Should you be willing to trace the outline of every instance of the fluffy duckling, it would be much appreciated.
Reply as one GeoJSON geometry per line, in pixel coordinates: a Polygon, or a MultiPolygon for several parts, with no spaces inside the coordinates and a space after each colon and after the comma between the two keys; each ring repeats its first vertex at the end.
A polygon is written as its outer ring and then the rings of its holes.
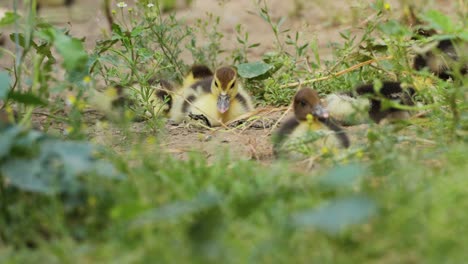
{"type": "Polygon", "coordinates": [[[172,84],[165,80],[159,80],[154,78],[147,81],[151,88],[148,92],[145,92],[140,85],[136,84],[131,87],[125,88],[121,85],[110,86],[102,91],[95,91],[91,96],[89,100],[90,104],[108,116],[108,117],[117,119],[121,118],[125,109],[130,108],[135,112],[135,119],[140,120],[149,118],[160,113],[164,116],[167,116],[171,108],[173,100],[171,94],[174,88],[172,84]],[[148,101],[148,105],[144,103],[148,101]],[[114,115],[117,111],[117,116],[114,115]]]}
{"type": "Polygon", "coordinates": [[[368,112],[369,116],[374,122],[378,123],[385,119],[389,121],[396,120],[406,119],[410,117],[409,111],[407,111],[392,107],[385,108],[382,104],[382,99],[386,99],[391,100],[401,105],[412,106],[416,105],[412,97],[415,95],[415,89],[411,87],[405,87],[401,82],[383,82],[382,87],[378,90],[371,84],[362,85],[357,87],[356,91],[358,95],[365,95],[369,97],[370,105],[368,112]]]}
{"type": "Polygon", "coordinates": [[[325,105],[331,116],[337,120],[340,124],[347,125],[355,125],[367,122],[368,118],[379,124],[384,119],[391,121],[409,118],[409,112],[393,107],[385,107],[382,103],[382,99],[388,99],[402,105],[412,106],[415,105],[413,98],[415,93],[415,89],[411,87],[405,87],[399,82],[392,82],[388,81],[382,83],[382,87],[378,90],[371,84],[367,84],[361,85],[355,88],[355,93],[341,94],[340,95],[332,94],[325,97],[325,105]]]}
{"type": "Polygon", "coordinates": [[[184,79],[183,83],[182,88],[190,87],[191,86],[195,83],[206,78],[214,76],[213,75],[213,73],[210,68],[204,65],[197,64],[193,64],[195,65],[192,65],[190,70],[186,77],[184,79]]]}
{"type": "Polygon", "coordinates": [[[171,118],[177,123],[187,119],[189,117],[193,119],[202,119],[209,126],[217,126],[235,119],[241,115],[253,110],[253,104],[251,99],[247,92],[243,89],[237,76],[237,71],[232,67],[227,66],[218,68],[213,76],[208,76],[197,81],[188,87],[184,87],[178,104],[172,109],[171,118]]]}
{"type": "MultiPolygon", "coordinates": [[[[419,71],[427,68],[431,72],[441,79],[446,80],[454,77],[453,71],[458,69],[463,76],[468,73],[468,65],[465,58],[465,63],[462,57],[468,55],[468,42],[458,39],[445,39],[437,42],[431,46],[429,50],[421,50],[415,57],[413,63],[413,68],[419,71]]],[[[427,36],[433,35],[431,34],[427,36]]]]}
{"type": "Polygon", "coordinates": [[[301,88],[296,94],[293,100],[294,115],[285,121],[273,137],[275,155],[291,147],[294,142],[303,142],[308,139],[308,135],[312,134],[311,142],[315,148],[329,147],[330,148],[346,148],[350,146],[350,141],[345,131],[338,125],[334,121],[330,116],[326,108],[321,103],[318,93],[310,88],[301,88]]]}

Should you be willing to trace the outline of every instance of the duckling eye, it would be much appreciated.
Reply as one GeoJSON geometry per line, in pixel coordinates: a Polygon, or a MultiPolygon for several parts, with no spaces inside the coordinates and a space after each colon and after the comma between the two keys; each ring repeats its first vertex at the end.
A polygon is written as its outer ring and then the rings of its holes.
{"type": "Polygon", "coordinates": [[[306,106],[306,102],[304,100],[300,100],[302,101],[299,101],[299,105],[302,107],[305,107],[306,106]]]}
{"type": "Polygon", "coordinates": [[[216,88],[219,88],[218,82],[215,81],[215,84],[216,88]]]}
{"type": "Polygon", "coordinates": [[[236,81],[233,81],[230,86],[230,89],[233,89],[234,85],[235,85],[236,81]]]}

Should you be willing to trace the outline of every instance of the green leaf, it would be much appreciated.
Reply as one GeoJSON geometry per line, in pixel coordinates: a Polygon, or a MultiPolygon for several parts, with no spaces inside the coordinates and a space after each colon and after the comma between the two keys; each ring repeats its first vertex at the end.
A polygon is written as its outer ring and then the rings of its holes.
{"type": "Polygon", "coordinates": [[[424,14],[422,18],[428,23],[430,27],[436,29],[441,30],[444,32],[451,32],[455,31],[455,27],[451,20],[450,21],[449,17],[435,10],[431,10],[424,14]]]}
{"type": "Polygon", "coordinates": [[[351,196],[351,197],[336,199],[309,211],[301,212],[294,215],[292,219],[292,226],[300,228],[314,228],[332,235],[335,235],[342,231],[349,226],[365,222],[373,215],[376,213],[377,208],[374,202],[368,198],[363,196],[351,196]]]}
{"type": "Polygon", "coordinates": [[[248,79],[257,77],[262,75],[266,73],[271,69],[273,68],[273,66],[262,61],[256,61],[258,62],[246,63],[245,63],[237,65],[238,74],[242,77],[248,79]]]}
{"type": "Polygon", "coordinates": [[[347,165],[336,167],[329,171],[326,175],[321,178],[320,183],[326,187],[333,188],[351,188],[355,186],[359,181],[362,176],[366,173],[366,168],[359,164],[350,164],[347,165]]]}
{"type": "Polygon", "coordinates": [[[468,43],[468,30],[466,30],[464,31],[459,34],[459,36],[463,41],[467,41],[468,43]]]}
{"type": "Polygon", "coordinates": [[[7,96],[10,89],[10,76],[7,72],[3,71],[0,71],[0,100],[2,100],[6,99],[7,96]]]}
{"type": "Polygon", "coordinates": [[[12,12],[6,12],[0,21],[0,26],[4,26],[13,24],[16,20],[20,18],[21,17],[17,14],[12,12]]]}
{"type": "Polygon", "coordinates": [[[381,24],[379,24],[378,28],[384,33],[388,35],[397,36],[406,35],[410,34],[410,31],[405,27],[401,25],[398,21],[394,20],[389,20],[388,22],[381,24]]]}
{"type": "Polygon", "coordinates": [[[82,41],[79,40],[66,35],[62,33],[58,33],[54,42],[54,44],[60,54],[64,60],[64,66],[68,72],[79,71],[86,69],[88,59],[88,55],[84,49],[82,41]]]}
{"type": "Polygon", "coordinates": [[[37,105],[46,106],[47,104],[47,102],[30,92],[25,93],[15,92],[14,91],[9,93],[9,98],[17,102],[22,103],[26,105],[37,105]]]}
{"type": "Polygon", "coordinates": [[[89,143],[68,141],[48,140],[42,144],[41,149],[41,158],[46,159],[51,156],[55,156],[60,158],[67,173],[74,174],[78,174],[94,169],[94,165],[92,156],[93,152],[93,146],[89,143]]]}
{"type": "Polygon", "coordinates": [[[0,132],[0,159],[4,158],[4,157],[8,156],[13,146],[15,141],[14,141],[17,136],[21,131],[20,127],[14,126],[13,127],[9,127],[5,130],[0,132]]]}
{"type": "Polygon", "coordinates": [[[8,183],[22,190],[47,194],[52,194],[56,192],[57,188],[57,184],[54,180],[53,174],[49,171],[45,171],[41,164],[41,160],[17,159],[11,159],[4,163],[1,169],[1,173],[8,179],[8,183]]]}

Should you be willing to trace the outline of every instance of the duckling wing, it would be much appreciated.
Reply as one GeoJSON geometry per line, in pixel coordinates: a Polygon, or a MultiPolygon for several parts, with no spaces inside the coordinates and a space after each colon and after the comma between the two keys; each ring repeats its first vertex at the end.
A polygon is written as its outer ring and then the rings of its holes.
{"type": "Polygon", "coordinates": [[[336,124],[335,120],[331,118],[324,119],[326,120],[321,121],[327,128],[333,131],[341,146],[345,148],[347,148],[350,146],[350,142],[349,138],[347,134],[343,128],[336,124]]]}
{"type": "Polygon", "coordinates": [[[173,103],[169,114],[171,119],[177,123],[181,122],[184,120],[188,119],[188,115],[192,110],[193,105],[195,101],[199,100],[202,96],[210,93],[211,89],[211,84],[212,78],[205,78],[205,79],[198,81],[187,87],[183,87],[174,93],[173,99],[173,103]]]}
{"type": "Polygon", "coordinates": [[[338,122],[343,125],[353,125],[365,123],[367,119],[367,113],[369,108],[370,103],[367,98],[358,98],[345,94],[330,94],[325,97],[325,102],[326,108],[332,117],[338,122]]]}
{"type": "Polygon", "coordinates": [[[292,133],[299,125],[299,121],[294,117],[290,117],[283,123],[273,136],[273,143],[276,145],[280,145],[288,136],[292,134],[292,133]]]}

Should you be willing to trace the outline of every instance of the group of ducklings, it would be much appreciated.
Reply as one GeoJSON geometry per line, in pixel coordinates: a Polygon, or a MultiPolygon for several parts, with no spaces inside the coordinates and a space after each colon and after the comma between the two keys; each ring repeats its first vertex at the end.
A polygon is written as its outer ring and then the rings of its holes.
{"type": "MultiPolygon", "coordinates": [[[[372,84],[367,84],[356,87],[354,93],[332,94],[328,95],[321,101],[318,92],[308,87],[300,88],[295,94],[292,104],[294,115],[284,120],[273,136],[275,153],[283,151],[284,146],[313,132],[317,137],[311,142],[316,146],[325,146],[333,148],[346,148],[350,146],[351,142],[343,126],[361,123],[365,120],[370,119],[377,123],[388,118],[403,118],[408,117],[408,112],[395,108],[382,108],[381,101],[382,97],[388,99],[397,101],[401,104],[408,105],[414,105],[413,96],[416,90],[410,87],[405,87],[402,83],[386,81],[378,89],[372,84]],[[359,120],[349,121],[348,117],[361,114],[359,120]],[[365,116],[361,115],[365,108],[365,116]]],[[[165,102],[165,112],[171,120],[177,123],[192,120],[198,120],[210,127],[222,126],[255,109],[251,97],[242,85],[235,68],[231,66],[218,67],[213,73],[206,65],[193,65],[186,77],[181,87],[177,89],[166,81],[158,81],[160,86],[156,85],[155,96],[157,102],[165,102]]],[[[441,58],[430,52],[416,57],[413,68],[417,70],[427,68],[443,80],[451,77],[451,69],[445,64],[438,64],[433,61],[441,58]]],[[[452,44],[449,40],[449,49],[453,50],[452,44]]],[[[462,69],[462,74],[466,73],[466,69],[462,69]]],[[[453,57],[456,61],[459,57],[453,57]]]]}

